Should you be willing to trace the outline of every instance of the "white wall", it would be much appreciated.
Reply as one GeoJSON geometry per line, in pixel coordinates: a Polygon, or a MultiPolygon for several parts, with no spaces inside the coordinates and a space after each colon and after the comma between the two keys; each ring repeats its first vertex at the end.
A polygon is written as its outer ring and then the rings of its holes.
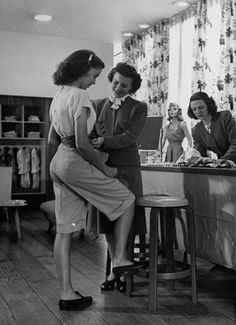
{"type": "Polygon", "coordinates": [[[113,45],[108,43],[95,42],[91,41],[74,39],[59,38],[20,33],[6,32],[0,30],[0,42],[1,46],[0,57],[0,95],[17,95],[43,97],[52,97],[57,90],[57,86],[53,85],[51,76],[55,69],[57,64],[74,51],[80,49],[89,49],[95,52],[104,62],[106,66],[97,80],[96,85],[91,87],[89,91],[91,98],[100,98],[110,95],[110,86],[107,80],[107,73],[113,65],[113,45]]]}

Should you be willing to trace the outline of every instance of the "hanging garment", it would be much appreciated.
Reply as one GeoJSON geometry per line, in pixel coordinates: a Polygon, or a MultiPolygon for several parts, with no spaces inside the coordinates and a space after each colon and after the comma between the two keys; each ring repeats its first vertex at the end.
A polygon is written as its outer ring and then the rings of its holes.
{"type": "Polygon", "coordinates": [[[0,167],[5,167],[6,165],[5,157],[4,152],[4,148],[0,148],[0,167]]]}
{"type": "Polygon", "coordinates": [[[28,148],[25,147],[18,150],[17,154],[18,172],[20,176],[20,184],[22,188],[29,188],[30,186],[30,152],[28,148]]]}
{"type": "Polygon", "coordinates": [[[17,163],[14,151],[12,147],[8,148],[6,155],[7,162],[7,166],[12,167],[12,187],[14,190],[17,186],[17,163]]]}
{"type": "Polygon", "coordinates": [[[32,189],[38,189],[40,184],[40,180],[39,176],[40,166],[39,150],[35,147],[31,150],[31,165],[32,183],[32,189]]]}

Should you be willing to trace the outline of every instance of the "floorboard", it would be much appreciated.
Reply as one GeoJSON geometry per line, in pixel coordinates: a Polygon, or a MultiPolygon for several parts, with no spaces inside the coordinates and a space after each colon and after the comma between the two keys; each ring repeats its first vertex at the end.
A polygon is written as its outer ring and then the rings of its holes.
{"type": "Polygon", "coordinates": [[[70,312],[60,311],[58,307],[58,300],[59,292],[53,255],[53,246],[55,231],[48,232],[48,223],[39,210],[25,209],[21,215],[22,237],[21,242],[17,238],[14,224],[8,223],[1,217],[0,222],[0,325],[14,324],[31,325],[43,324],[90,325],[155,325],[229,325],[236,324],[236,301],[235,297],[236,283],[236,272],[225,268],[216,267],[202,260],[198,260],[198,292],[199,302],[196,306],[191,304],[191,293],[189,280],[176,281],[174,290],[170,291],[164,282],[158,283],[158,297],[157,312],[148,311],[147,304],[148,280],[135,277],[135,283],[131,298],[117,291],[109,292],[105,294],[100,292],[99,286],[104,279],[106,255],[106,244],[102,234],[98,238],[93,234],[86,231],[82,239],[77,232],[73,237],[71,254],[72,268],[72,281],[75,288],[85,295],[92,295],[94,299],[92,306],[85,310],[77,312],[70,312]]]}

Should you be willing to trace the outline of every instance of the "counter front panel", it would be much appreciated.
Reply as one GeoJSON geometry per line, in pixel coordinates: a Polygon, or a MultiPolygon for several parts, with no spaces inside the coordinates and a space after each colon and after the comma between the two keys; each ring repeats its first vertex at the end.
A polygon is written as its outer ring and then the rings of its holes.
{"type": "MultiPolygon", "coordinates": [[[[149,194],[156,193],[180,196],[184,196],[189,200],[190,206],[193,210],[196,224],[196,233],[197,255],[211,262],[215,263],[236,269],[236,252],[235,248],[236,242],[236,169],[224,169],[190,168],[186,167],[182,168],[172,167],[142,167],[142,173],[144,192],[149,194]]],[[[177,234],[177,238],[185,237],[185,227],[183,222],[178,217],[176,222],[177,234]]]]}

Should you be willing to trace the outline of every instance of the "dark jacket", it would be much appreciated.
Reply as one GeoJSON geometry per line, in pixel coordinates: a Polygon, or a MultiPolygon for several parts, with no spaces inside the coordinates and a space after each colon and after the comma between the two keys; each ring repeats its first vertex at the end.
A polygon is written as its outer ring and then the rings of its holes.
{"type": "Polygon", "coordinates": [[[194,144],[194,148],[199,151],[202,156],[207,156],[207,150],[210,150],[214,152],[218,155],[218,158],[230,160],[234,161],[236,164],[236,123],[230,111],[220,111],[215,114],[212,118],[211,125],[211,133],[208,132],[204,126],[202,121],[200,122],[193,128],[192,133],[194,144]]]}
{"type": "MultiPolygon", "coordinates": [[[[136,197],[143,196],[142,183],[140,162],[140,158],[138,150],[137,139],[142,130],[146,120],[147,114],[147,105],[143,102],[138,101],[128,96],[117,111],[111,108],[112,102],[107,98],[99,100],[95,100],[93,103],[97,116],[96,131],[98,135],[104,137],[104,142],[100,150],[108,153],[108,159],[107,164],[118,169],[118,179],[133,192],[136,197]]],[[[146,234],[146,225],[144,208],[136,206],[135,209],[133,228],[134,234],[146,234]]],[[[112,231],[112,226],[108,219],[103,217],[100,220],[99,228],[101,233],[108,233],[112,231]]],[[[91,229],[94,229],[94,223],[90,220],[91,229]]]]}
{"type": "Polygon", "coordinates": [[[146,103],[138,101],[130,97],[128,97],[117,111],[111,108],[112,102],[110,102],[108,98],[97,100],[93,102],[97,117],[96,130],[98,134],[104,138],[104,142],[100,150],[109,153],[109,160],[112,164],[120,166],[140,166],[140,159],[138,151],[138,147],[136,141],[144,126],[147,114],[147,107],[146,103]]]}

